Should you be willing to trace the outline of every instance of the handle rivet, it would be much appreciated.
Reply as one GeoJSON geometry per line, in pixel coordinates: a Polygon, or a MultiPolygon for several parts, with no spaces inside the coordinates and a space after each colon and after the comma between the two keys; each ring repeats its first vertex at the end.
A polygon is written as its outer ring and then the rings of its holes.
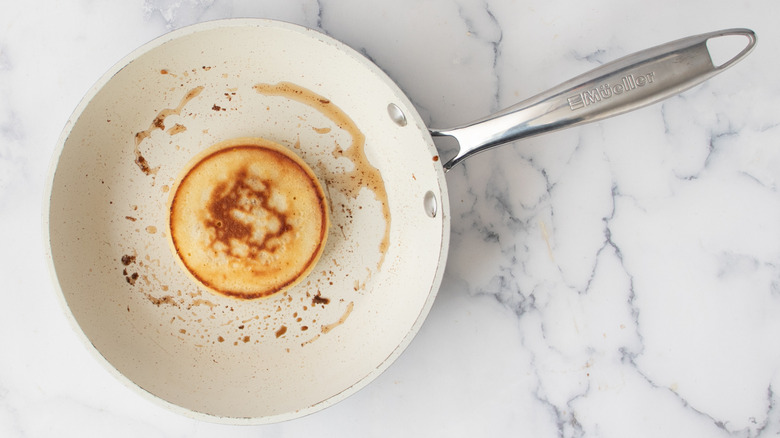
{"type": "Polygon", "coordinates": [[[423,203],[426,214],[430,217],[435,218],[438,212],[438,205],[436,195],[432,191],[428,191],[424,196],[423,203]]]}
{"type": "Polygon", "coordinates": [[[407,122],[406,118],[402,110],[398,106],[393,103],[389,103],[387,107],[388,114],[393,122],[402,127],[406,126],[407,122]]]}

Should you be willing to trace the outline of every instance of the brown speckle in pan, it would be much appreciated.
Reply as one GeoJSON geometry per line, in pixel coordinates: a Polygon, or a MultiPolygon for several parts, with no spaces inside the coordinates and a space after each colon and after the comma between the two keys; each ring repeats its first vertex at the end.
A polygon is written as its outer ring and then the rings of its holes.
{"type": "Polygon", "coordinates": [[[330,299],[328,298],[322,297],[320,292],[318,290],[317,295],[315,295],[312,299],[312,306],[317,306],[315,305],[321,304],[326,305],[330,303],[330,299]]]}
{"type": "Polygon", "coordinates": [[[125,277],[128,284],[129,283],[131,285],[135,285],[138,278],[139,278],[139,274],[137,272],[125,277]]]}
{"type": "Polygon", "coordinates": [[[169,135],[175,135],[183,132],[187,130],[186,126],[177,123],[172,127],[166,131],[169,135]]]}
{"type": "Polygon", "coordinates": [[[177,304],[175,300],[172,295],[167,295],[160,297],[155,297],[147,293],[147,297],[151,303],[159,307],[164,304],[178,307],[178,302],[177,304]]]}

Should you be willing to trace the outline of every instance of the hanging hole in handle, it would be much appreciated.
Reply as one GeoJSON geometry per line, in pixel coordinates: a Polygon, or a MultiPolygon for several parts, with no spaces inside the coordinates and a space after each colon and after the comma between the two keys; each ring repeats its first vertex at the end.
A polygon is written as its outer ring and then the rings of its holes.
{"type": "Polygon", "coordinates": [[[728,65],[749,52],[755,43],[755,36],[751,33],[741,33],[730,33],[717,36],[711,38],[706,41],[706,45],[712,62],[715,68],[721,68],[728,65]]]}

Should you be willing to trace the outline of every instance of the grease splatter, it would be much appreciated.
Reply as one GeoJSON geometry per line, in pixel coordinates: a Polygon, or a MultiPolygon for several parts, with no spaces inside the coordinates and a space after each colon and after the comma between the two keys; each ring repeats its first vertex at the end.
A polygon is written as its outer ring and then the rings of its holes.
{"type": "Polygon", "coordinates": [[[180,115],[185,105],[190,101],[199,95],[204,88],[203,86],[199,86],[188,91],[182,99],[177,107],[173,108],[166,108],[159,112],[152,122],[147,130],[137,132],[135,135],[135,146],[134,151],[135,157],[135,163],[144,174],[151,176],[155,175],[159,171],[159,166],[155,167],[151,166],[141,152],[140,145],[145,139],[149,138],[154,130],[165,130],[165,119],[171,115],[180,115]]]}
{"type": "Polygon", "coordinates": [[[382,210],[385,221],[385,232],[379,246],[380,256],[377,269],[381,268],[387,251],[389,247],[391,219],[387,191],[380,171],[368,161],[365,151],[365,136],[350,117],[328,99],[298,85],[286,81],[275,84],[258,83],[253,87],[258,93],[270,96],[279,96],[288,98],[304,104],[318,111],[348,133],[352,140],[350,145],[344,148],[337,144],[332,153],[335,158],[345,157],[354,163],[354,170],[345,172],[341,171],[335,172],[326,170],[325,179],[333,186],[348,197],[355,199],[363,187],[371,191],[382,206],[382,210]]]}

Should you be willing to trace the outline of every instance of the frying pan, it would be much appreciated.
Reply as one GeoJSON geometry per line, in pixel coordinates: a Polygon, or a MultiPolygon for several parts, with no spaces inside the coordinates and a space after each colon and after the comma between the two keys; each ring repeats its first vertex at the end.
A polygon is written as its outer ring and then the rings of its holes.
{"type": "Polygon", "coordinates": [[[44,229],[48,261],[67,315],[90,350],[122,383],[179,413],[211,421],[242,424],[278,422],[309,414],[338,402],[372,381],[400,355],[424,322],[440,285],[447,256],[450,227],[445,171],[469,156],[502,143],[611,116],[673,95],[731,66],[752,50],[756,38],[750,30],[737,29],[690,37],[615,61],[483,120],[451,130],[428,129],[407,97],[378,67],[344,44],[310,29],[271,20],[243,19],[208,22],[171,32],[134,51],[104,75],[80,103],[63,130],[51,167],[45,202],[44,229]],[[290,290],[259,300],[237,300],[207,292],[182,271],[170,246],[167,219],[171,191],[188,162],[201,151],[223,140],[242,137],[263,137],[293,150],[307,162],[325,188],[331,212],[331,225],[323,255],[312,273],[290,290]],[[708,48],[712,39],[738,35],[748,43],[725,63],[713,63],[708,48]],[[453,136],[460,148],[453,157],[440,157],[433,136],[453,136]]]}

